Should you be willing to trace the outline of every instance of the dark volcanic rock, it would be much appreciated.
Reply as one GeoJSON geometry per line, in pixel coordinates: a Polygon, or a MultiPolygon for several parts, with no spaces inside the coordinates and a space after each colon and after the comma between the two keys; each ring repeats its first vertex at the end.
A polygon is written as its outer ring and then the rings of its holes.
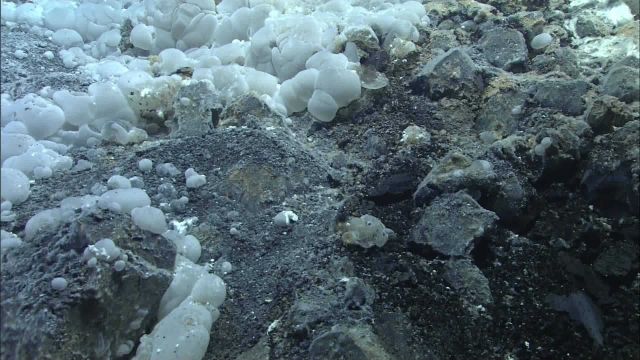
{"type": "Polygon", "coordinates": [[[506,29],[498,28],[486,32],[480,40],[479,45],[488,61],[495,66],[511,72],[522,72],[526,70],[526,64],[528,60],[528,50],[523,36],[519,31],[511,29],[506,29]]]}
{"type": "Polygon", "coordinates": [[[417,181],[416,177],[412,173],[407,172],[387,174],[382,176],[368,194],[371,197],[395,196],[404,194],[414,189],[417,181]]]}
{"type": "Polygon", "coordinates": [[[578,15],[575,25],[575,30],[578,36],[583,37],[599,37],[608,35],[611,31],[611,27],[598,17],[588,13],[584,14],[578,15]]]}
{"type": "Polygon", "coordinates": [[[484,209],[471,197],[462,191],[454,194],[445,194],[435,199],[431,205],[424,210],[420,220],[413,229],[409,241],[419,245],[428,245],[436,251],[447,256],[467,256],[472,251],[476,241],[485,235],[487,231],[494,227],[498,218],[495,213],[484,209]]]}
{"type": "Polygon", "coordinates": [[[633,270],[637,270],[639,265],[638,261],[640,253],[640,248],[637,244],[625,242],[615,244],[601,252],[597,259],[595,261],[593,266],[595,271],[604,276],[626,276],[633,270]]]}
{"type": "Polygon", "coordinates": [[[533,69],[539,73],[548,73],[556,71],[562,72],[571,77],[576,78],[580,76],[580,71],[578,67],[576,53],[570,48],[564,47],[560,47],[536,56],[532,59],[531,66],[533,69]]]}
{"type": "Polygon", "coordinates": [[[13,250],[11,256],[2,261],[2,314],[3,324],[2,339],[3,359],[6,354],[14,354],[15,358],[41,358],[41,354],[47,354],[53,358],[69,358],[70,353],[80,353],[86,358],[115,358],[120,346],[129,344],[131,351],[140,336],[154,324],[161,297],[171,281],[176,249],[172,242],[162,237],[144,238],[129,233],[127,227],[117,226],[123,223],[130,223],[130,217],[117,214],[99,212],[94,215],[81,215],[57,232],[39,234],[26,245],[13,250]],[[111,238],[121,250],[118,260],[125,261],[125,267],[121,272],[114,269],[114,259],[98,259],[94,268],[87,264],[88,259],[82,256],[83,249],[104,238],[111,238]],[[52,290],[51,279],[62,276],[68,283],[67,288],[61,291],[52,290]],[[22,256],[24,252],[29,253],[27,257],[22,256]]]}
{"type": "Polygon", "coordinates": [[[640,90],[639,77],[640,79],[640,71],[638,68],[634,68],[627,66],[614,66],[604,79],[602,87],[602,91],[604,94],[614,96],[627,103],[639,100],[640,90]]]}
{"type": "Polygon", "coordinates": [[[454,259],[448,261],[445,266],[446,270],[444,277],[451,285],[455,289],[460,293],[462,298],[472,305],[487,305],[492,303],[493,299],[489,285],[488,279],[483,275],[481,270],[468,259],[454,259]]]}
{"type": "Polygon", "coordinates": [[[534,98],[541,106],[557,110],[569,115],[581,115],[585,109],[585,103],[582,98],[589,89],[589,84],[582,80],[565,80],[556,79],[552,80],[544,80],[537,84],[534,98]]]}
{"type": "Polygon", "coordinates": [[[587,123],[573,117],[568,117],[561,114],[554,114],[549,118],[555,123],[550,127],[543,127],[536,137],[537,144],[534,148],[534,153],[543,159],[543,171],[538,181],[541,183],[550,183],[566,181],[573,179],[577,176],[576,172],[581,162],[589,151],[593,137],[593,133],[587,123]]]}
{"type": "Polygon", "coordinates": [[[290,308],[288,315],[288,321],[290,329],[292,335],[300,337],[305,337],[312,333],[315,326],[324,320],[329,318],[331,310],[325,305],[307,301],[298,301],[290,308]]]}
{"type": "MultiPolygon", "coordinates": [[[[171,241],[136,228],[128,214],[71,212],[26,237],[25,222],[40,210],[57,207],[64,198],[105,192],[110,176],[119,174],[147,192],[153,205],[164,212],[169,228],[198,238],[201,248],[198,264],[221,276],[228,290],[203,360],[360,359],[372,360],[513,359],[555,359],[564,355],[587,360],[640,358],[639,270],[639,106],[631,79],[640,65],[635,57],[619,59],[589,55],[564,24],[576,21],[579,35],[606,35],[598,41],[612,41],[588,3],[576,9],[565,1],[525,0],[451,1],[423,1],[430,22],[409,15],[382,34],[385,24],[337,28],[358,47],[363,96],[339,112],[338,121],[318,123],[304,110],[285,117],[274,114],[265,103],[277,99],[249,93],[220,101],[214,88],[188,81],[184,67],[168,92],[152,89],[166,80],[157,76],[165,61],[129,44],[132,22],[108,25],[122,30],[121,53],[102,57],[101,40],[87,44],[81,51],[154,75],[145,103],[135,94],[126,96],[149,138],[142,143],[121,146],[103,142],[89,149],[64,128],[50,140],[68,140],[77,145],[65,152],[77,163],[73,170],[30,182],[30,197],[21,204],[2,203],[0,359],[129,359],[141,337],[157,324],[157,305],[172,278],[176,249],[171,241]],[[564,296],[582,290],[602,312],[602,347],[593,349],[594,317],[585,329],[569,317],[590,302],[564,296]],[[84,251],[107,236],[121,248],[117,259],[87,262],[84,251]],[[416,26],[415,51],[397,59],[394,38],[411,30],[407,20],[416,26]],[[526,52],[531,39],[544,31],[555,39],[549,47],[526,52]],[[207,177],[199,188],[187,187],[184,174],[189,167],[207,177]],[[286,210],[300,216],[293,226],[279,227],[273,217],[286,210]],[[137,165],[141,158],[151,159],[162,171],[141,171],[137,165]],[[65,290],[55,290],[50,283],[57,276],[69,281],[65,290]],[[559,294],[555,307],[544,300],[549,294],[559,294]],[[344,246],[356,237],[362,246],[344,246]],[[372,242],[387,240],[382,248],[372,242]]],[[[85,91],[94,79],[88,69],[99,69],[103,76],[121,66],[98,63],[75,69],[66,68],[44,28],[24,26],[25,9],[44,6],[42,1],[3,2],[1,78],[3,105],[31,91],[48,98],[58,89],[85,91]],[[25,3],[19,12],[10,13],[14,4],[25,3]],[[5,20],[19,17],[17,26],[5,20]]],[[[196,67],[214,63],[211,54],[225,55],[224,50],[200,49],[186,52],[196,67]]],[[[265,50],[286,45],[278,25],[276,39],[263,32],[265,50]]],[[[123,2],[86,0],[82,11],[123,2]]],[[[380,8],[383,22],[406,13],[380,8]]],[[[241,74],[229,92],[249,90],[241,74]]],[[[622,25],[616,36],[628,36],[638,23],[622,25]]],[[[338,12],[345,2],[334,1],[322,7],[338,12]]],[[[611,2],[595,10],[602,14],[617,3],[611,2]]],[[[75,62],[93,61],[78,51],[75,62]]],[[[221,65],[244,73],[240,64],[221,65]]],[[[16,122],[2,132],[19,130],[16,122]]],[[[383,1],[357,1],[365,6],[383,1]]],[[[195,9],[192,1],[181,10],[195,9]]]]}
{"type": "Polygon", "coordinates": [[[591,153],[590,159],[586,165],[586,170],[581,180],[581,184],[587,200],[602,208],[606,213],[619,215],[628,213],[637,215],[639,211],[640,201],[639,189],[640,161],[638,157],[638,140],[640,136],[640,123],[635,119],[614,132],[603,136],[595,145],[591,153]]]}
{"type": "Polygon", "coordinates": [[[484,85],[482,79],[476,66],[469,56],[460,48],[454,48],[435,58],[425,65],[421,71],[412,83],[412,88],[414,92],[421,94],[426,94],[431,98],[435,100],[445,97],[460,98],[472,98],[482,90],[484,85]]]}
{"type": "Polygon", "coordinates": [[[343,326],[339,326],[334,329],[318,336],[312,343],[309,349],[309,355],[312,360],[338,360],[342,359],[357,360],[391,360],[391,357],[386,353],[379,340],[369,327],[364,326],[360,326],[348,328],[343,326]]]}
{"type": "Polygon", "coordinates": [[[518,121],[522,116],[526,104],[527,96],[525,93],[513,89],[509,89],[498,93],[488,98],[486,102],[484,103],[476,121],[475,127],[479,132],[486,131],[493,131],[498,137],[504,137],[512,133],[517,129],[518,121]]]}
{"type": "Polygon", "coordinates": [[[599,135],[613,131],[615,127],[620,127],[633,119],[634,115],[632,110],[629,106],[612,96],[604,95],[593,100],[589,105],[585,114],[585,120],[591,127],[595,135],[599,135]]]}
{"type": "Polygon", "coordinates": [[[496,175],[492,168],[491,164],[485,160],[473,160],[462,154],[453,152],[446,155],[429,173],[418,186],[413,196],[414,200],[416,206],[421,206],[428,203],[439,194],[444,193],[452,193],[462,189],[465,189],[477,198],[481,194],[495,188],[496,180],[496,175]]]}

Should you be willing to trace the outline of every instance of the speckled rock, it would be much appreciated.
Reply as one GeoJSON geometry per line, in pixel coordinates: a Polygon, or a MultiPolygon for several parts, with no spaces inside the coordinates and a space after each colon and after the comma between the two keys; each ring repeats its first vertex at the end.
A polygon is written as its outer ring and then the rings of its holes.
{"type": "Polygon", "coordinates": [[[431,49],[441,49],[447,51],[460,45],[457,39],[453,30],[441,30],[437,29],[431,32],[430,39],[430,43],[431,49]]]}
{"type": "Polygon", "coordinates": [[[595,135],[599,135],[613,131],[615,127],[620,127],[634,119],[634,112],[631,107],[612,96],[604,95],[593,100],[589,105],[585,114],[585,121],[590,125],[593,130],[595,135]]]}
{"type": "Polygon", "coordinates": [[[70,353],[80,354],[76,359],[115,358],[119,347],[129,341],[134,344],[154,322],[161,297],[171,281],[176,249],[172,242],[161,237],[154,239],[154,246],[142,245],[142,239],[130,235],[125,228],[116,224],[130,223],[128,216],[99,212],[94,215],[81,215],[53,234],[44,232],[35,237],[28,245],[16,249],[13,257],[2,263],[2,305],[3,325],[2,348],[20,358],[39,358],[43,353],[55,358],[68,358],[70,353]],[[94,268],[86,262],[90,259],[83,257],[84,250],[99,240],[108,237],[121,249],[119,259],[125,261],[125,269],[117,272],[114,267],[115,259],[98,259],[94,268]],[[53,277],[63,277],[68,283],[67,288],[59,292],[53,290],[49,284],[53,277]],[[41,263],[33,263],[33,257],[41,259],[41,263]],[[29,257],[19,256],[23,252],[29,252],[29,257]]]}
{"type": "Polygon", "coordinates": [[[409,241],[419,245],[427,245],[437,252],[447,256],[468,256],[473,249],[476,241],[483,237],[495,224],[498,218],[496,214],[483,208],[470,196],[463,192],[458,192],[454,194],[445,194],[435,199],[431,205],[424,210],[420,219],[412,231],[409,241]]]}
{"type": "Polygon", "coordinates": [[[528,59],[528,50],[523,36],[519,31],[512,29],[497,28],[486,32],[479,41],[479,46],[487,60],[493,65],[507,71],[516,72],[525,72],[528,59]]]}
{"type": "Polygon", "coordinates": [[[637,243],[622,242],[614,244],[600,253],[594,263],[594,270],[605,276],[626,276],[632,271],[637,270],[639,265],[638,260],[640,253],[640,249],[637,243]]]}
{"type": "MultiPolygon", "coordinates": [[[[535,144],[541,144],[545,138],[548,138],[549,146],[541,153],[535,155],[542,159],[543,171],[538,181],[545,183],[561,182],[575,177],[578,168],[588,152],[592,143],[593,133],[587,123],[583,120],[558,114],[554,114],[536,136],[535,144]]],[[[534,153],[537,151],[534,146],[534,153]]]]}
{"type": "Polygon", "coordinates": [[[476,121],[475,127],[479,132],[488,131],[492,131],[497,137],[504,137],[514,132],[517,128],[519,119],[521,119],[526,105],[527,95],[516,88],[510,88],[499,92],[490,94],[484,103],[476,121]]]}
{"type": "Polygon", "coordinates": [[[619,65],[613,67],[606,76],[603,82],[602,91],[604,94],[614,96],[627,103],[640,100],[640,85],[638,81],[640,77],[640,69],[623,65],[619,65]]]}
{"type": "Polygon", "coordinates": [[[604,22],[600,17],[588,13],[584,13],[577,16],[575,26],[575,30],[578,36],[583,37],[597,37],[604,36],[608,35],[611,31],[611,26],[604,22]]]}
{"type": "Polygon", "coordinates": [[[368,326],[358,326],[352,327],[338,326],[314,339],[309,349],[310,358],[313,360],[337,360],[341,359],[358,360],[390,360],[394,359],[385,351],[378,338],[368,326]]]}
{"type": "Polygon", "coordinates": [[[199,135],[207,132],[214,128],[217,124],[220,112],[222,111],[222,105],[215,89],[210,83],[201,81],[182,87],[178,92],[174,100],[174,116],[167,123],[171,129],[171,137],[194,136],[199,135]]]}
{"type": "Polygon", "coordinates": [[[464,301],[471,305],[487,305],[493,303],[493,299],[489,285],[488,279],[483,275],[481,270],[469,259],[452,259],[447,262],[445,266],[445,272],[444,277],[451,285],[455,289],[459,292],[464,301]]]}
{"type": "Polygon", "coordinates": [[[417,93],[422,94],[426,94],[431,98],[435,100],[445,97],[460,98],[472,98],[483,89],[483,81],[476,66],[468,55],[460,48],[454,48],[439,56],[433,59],[427,64],[426,64],[412,83],[412,89],[417,93]]]}
{"type": "Polygon", "coordinates": [[[596,141],[588,162],[585,167],[586,170],[581,180],[581,184],[585,195],[588,200],[609,214],[638,214],[640,207],[639,192],[640,172],[640,155],[638,151],[638,140],[640,136],[640,122],[634,119],[612,133],[606,134],[596,141]]]}
{"type": "Polygon", "coordinates": [[[451,152],[444,157],[429,173],[418,186],[413,196],[416,206],[421,206],[427,204],[439,194],[449,192],[455,192],[463,188],[477,196],[481,193],[494,188],[496,181],[496,175],[489,162],[481,160],[473,160],[465,155],[455,152],[451,152]]]}
{"type": "Polygon", "coordinates": [[[589,84],[582,80],[567,80],[553,79],[551,80],[543,80],[537,84],[534,98],[541,106],[557,110],[569,115],[581,115],[585,109],[585,102],[582,97],[585,95],[589,88],[589,84]]]}
{"type": "Polygon", "coordinates": [[[553,72],[555,71],[564,73],[574,79],[581,75],[577,63],[577,57],[575,53],[571,48],[565,47],[560,47],[535,56],[532,60],[531,65],[532,69],[541,74],[553,72]]]}

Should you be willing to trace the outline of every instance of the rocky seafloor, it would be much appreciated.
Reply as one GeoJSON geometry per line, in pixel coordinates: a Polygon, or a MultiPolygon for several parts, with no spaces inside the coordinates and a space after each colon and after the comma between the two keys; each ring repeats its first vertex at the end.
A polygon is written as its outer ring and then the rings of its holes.
{"type": "MultiPolygon", "coordinates": [[[[212,129],[196,137],[160,131],[142,144],[71,148],[71,156],[91,163],[34,183],[28,201],[13,209],[16,218],[1,227],[22,237],[26,221],[40,210],[56,207],[63,198],[88,194],[112,175],[137,176],[153,200],[172,218],[191,219],[190,230],[202,243],[201,263],[211,262],[212,270],[227,260],[234,270],[222,275],[228,294],[213,328],[205,359],[640,359],[639,77],[638,56],[619,52],[621,41],[606,49],[608,38],[638,43],[638,19],[615,27],[595,17],[589,4],[575,8],[563,1],[437,1],[424,2],[432,25],[421,30],[416,51],[397,61],[382,49],[367,54],[361,64],[386,75],[388,86],[363,92],[363,97],[341,110],[331,123],[316,122],[308,113],[296,113],[286,123],[253,96],[244,96],[221,111],[212,111],[212,129]],[[141,158],[175,165],[181,172],[191,167],[208,176],[205,186],[187,189],[183,177],[140,172],[137,164],[141,158]],[[365,214],[380,220],[386,241],[383,246],[361,247],[348,225],[365,214]],[[287,228],[274,224],[273,217],[284,210],[294,211],[300,219],[287,228]],[[543,29],[553,35],[553,42],[540,50],[532,49],[529,42],[543,29]],[[579,36],[602,40],[600,55],[575,41],[579,36]],[[566,25],[569,19],[578,19],[571,32],[566,25]]],[[[130,217],[100,210],[76,213],[70,222],[46,229],[27,242],[2,254],[1,287],[1,333],[2,359],[115,359],[120,345],[151,331],[160,300],[170,282],[176,248],[169,240],[134,227],[130,217]],[[126,269],[116,272],[106,263],[90,269],[81,258],[85,247],[107,236],[129,255],[126,269]],[[65,291],[55,291],[49,284],[55,276],[69,281],[65,291]]],[[[13,58],[14,50],[37,47],[57,51],[55,44],[20,27],[2,27],[2,92],[17,98],[46,86],[82,91],[91,82],[61,65],[58,58],[13,58]]],[[[366,246],[382,234],[361,235],[366,246]]]]}

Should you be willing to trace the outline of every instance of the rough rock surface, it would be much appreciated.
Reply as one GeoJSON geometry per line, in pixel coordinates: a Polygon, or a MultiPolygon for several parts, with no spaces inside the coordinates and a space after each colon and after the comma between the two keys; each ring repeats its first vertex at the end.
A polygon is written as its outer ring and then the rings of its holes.
{"type": "Polygon", "coordinates": [[[519,31],[511,29],[497,29],[486,31],[483,36],[479,41],[479,45],[488,61],[493,65],[502,69],[513,72],[523,72],[527,63],[528,57],[528,50],[523,36],[519,31]]]}
{"type": "Polygon", "coordinates": [[[423,214],[413,230],[410,238],[411,242],[420,245],[427,245],[437,252],[446,256],[468,256],[474,248],[476,242],[494,227],[497,217],[494,213],[484,209],[470,196],[462,192],[443,195],[437,198],[425,209],[423,214]]]}
{"type": "MultiPolygon", "coordinates": [[[[389,85],[378,89],[363,89],[361,98],[340,111],[332,123],[318,123],[305,111],[283,120],[255,96],[245,96],[221,108],[200,86],[182,87],[180,95],[159,103],[170,110],[162,119],[141,118],[139,126],[161,125],[144,143],[70,148],[74,168],[31,183],[29,199],[3,215],[2,230],[25,239],[25,223],[40,210],[58,207],[64,198],[102,193],[112,175],[121,175],[147,191],[153,205],[163,210],[172,229],[186,229],[202,242],[200,263],[224,279],[228,294],[212,330],[205,360],[334,359],[637,359],[640,355],[639,277],[640,209],[640,123],[636,57],[623,57],[637,39],[637,18],[625,24],[609,25],[595,2],[491,0],[487,1],[424,1],[431,24],[420,28],[415,52],[402,59],[394,58],[381,33],[376,43],[355,33],[353,39],[368,44],[361,64],[384,74],[389,85]],[[369,214],[394,233],[382,247],[345,246],[341,237],[341,223],[369,214]],[[541,51],[521,47],[543,31],[551,33],[554,41],[541,51]],[[139,170],[138,161],[145,157],[157,164],[172,163],[177,172],[139,170]],[[205,185],[188,189],[183,174],[189,167],[206,176],[205,185]],[[294,211],[300,219],[287,229],[276,225],[272,218],[282,211],[294,211]],[[589,304],[590,319],[575,320],[568,302],[578,296],[578,304],[589,304]],[[403,131],[412,126],[425,130],[421,141],[403,141],[403,131]],[[518,47],[503,47],[496,34],[506,34],[518,47]],[[581,15],[577,28],[569,21],[581,15]]],[[[176,248],[164,238],[137,229],[128,216],[104,210],[74,211],[63,222],[12,248],[2,248],[0,281],[1,318],[0,359],[40,358],[67,359],[130,358],[141,336],[154,328],[159,300],[169,284],[176,248]],[[83,255],[87,247],[108,236],[121,248],[122,271],[111,262],[99,259],[93,268],[83,255]],[[50,282],[57,276],[68,281],[67,288],[55,291],[50,282]]],[[[62,65],[57,47],[43,34],[25,27],[1,25],[1,91],[16,99],[47,86],[42,97],[56,90],[84,91],[94,80],[62,65]],[[14,51],[23,50],[30,56],[20,60],[14,51]]],[[[139,56],[130,46],[121,46],[126,55],[139,56]]]]}
{"type": "Polygon", "coordinates": [[[460,48],[454,48],[428,62],[416,77],[412,85],[416,93],[426,93],[431,98],[435,100],[445,97],[460,98],[469,98],[483,89],[483,81],[475,65],[469,56],[460,48]]]}

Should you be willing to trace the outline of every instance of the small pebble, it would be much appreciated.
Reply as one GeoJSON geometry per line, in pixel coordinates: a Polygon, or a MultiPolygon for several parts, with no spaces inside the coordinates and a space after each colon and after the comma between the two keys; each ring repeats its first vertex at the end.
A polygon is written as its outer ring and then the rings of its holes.
{"type": "Polygon", "coordinates": [[[124,270],[126,265],[125,261],[121,260],[117,260],[114,264],[114,269],[116,272],[120,272],[124,270]]]}

